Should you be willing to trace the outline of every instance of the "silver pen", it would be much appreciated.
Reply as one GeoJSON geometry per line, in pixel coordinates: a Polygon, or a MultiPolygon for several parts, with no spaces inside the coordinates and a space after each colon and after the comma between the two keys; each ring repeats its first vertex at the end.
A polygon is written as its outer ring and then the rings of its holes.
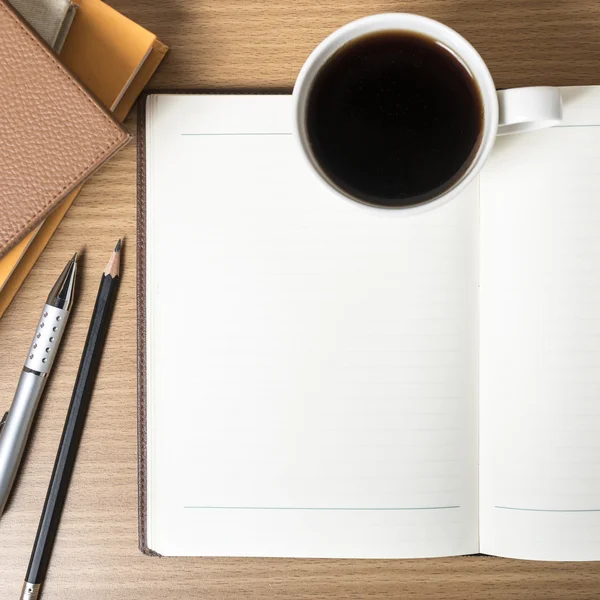
{"type": "Polygon", "coordinates": [[[35,413],[52,367],[70,312],[73,301],[77,264],[77,252],[67,264],[52,289],[45,305],[22,371],[11,407],[0,421],[0,517],[3,512],[20,465],[35,413]]]}

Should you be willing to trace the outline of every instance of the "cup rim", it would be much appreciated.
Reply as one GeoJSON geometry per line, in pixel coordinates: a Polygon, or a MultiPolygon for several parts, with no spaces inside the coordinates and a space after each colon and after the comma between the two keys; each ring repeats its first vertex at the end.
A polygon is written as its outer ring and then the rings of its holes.
{"type": "Polygon", "coordinates": [[[380,13],[360,18],[344,25],[330,34],[313,49],[301,68],[293,89],[293,127],[294,137],[305,162],[321,181],[340,197],[368,210],[403,216],[423,213],[446,204],[466,188],[480,171],[492,148],[497,134],[499,117],[498,100],[494,82],[487,66],[477,50],[460,34],[445,24],[427,17],[410,13],[380,13]],[[318,71],[336,51],[350,41],[369,33],[386,30],[415,31],[439,40],[461,59],[472,74],[481,96],[483,108],[483,127],[479,147],[462,177],[441,194],[418,204],[406,206],[380,206],[369,203],[348,193],[336,185],[325,173],[312,153],[306,132],[304,116],[306,111],[308,93],[318,71]],[[447,38],[451,39],[459,48],[447,43],[447,38]]]}

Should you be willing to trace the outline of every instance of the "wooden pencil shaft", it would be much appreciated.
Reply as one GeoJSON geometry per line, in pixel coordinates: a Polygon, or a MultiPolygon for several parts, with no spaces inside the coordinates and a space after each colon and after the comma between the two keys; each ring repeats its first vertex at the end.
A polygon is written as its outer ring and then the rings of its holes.
{"type": "Polygon", "coordinates": [[[42,583],[45,577],[68,490],[69,485],[87,414],[116,296],[116,292],[119,284],[119,278],[103,275],[100,285],[75,384],[50,482],[25,580],[31,583],[42,583]]]}

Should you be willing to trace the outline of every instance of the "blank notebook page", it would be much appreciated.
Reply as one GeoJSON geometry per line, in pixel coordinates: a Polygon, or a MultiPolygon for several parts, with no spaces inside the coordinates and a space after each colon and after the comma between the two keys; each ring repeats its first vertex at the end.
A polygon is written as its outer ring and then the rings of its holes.
{"type": "Polygon", "coordinates": [[[600,560],[600,88],[567,88],[563,90],[565,117],[561,126],[548,130],[500,139],[481,177],[481,381],[480,398],[481,424],[481,552],[519,558],[555,560],[600,560]]]}
{"type": "Polygon", "coordinates": [[[478,552],[477,475],[477,190],[475,186],[453,203],[418,217],[404,218],[373,212],[334,195],[306,168],[291,136],[291,98],[287,96],[218,96],[156,95],[147,100],[147,344],[148,378],[148,547],[165,555],[218,555],[316,557],[415,557],[478,552]]]}

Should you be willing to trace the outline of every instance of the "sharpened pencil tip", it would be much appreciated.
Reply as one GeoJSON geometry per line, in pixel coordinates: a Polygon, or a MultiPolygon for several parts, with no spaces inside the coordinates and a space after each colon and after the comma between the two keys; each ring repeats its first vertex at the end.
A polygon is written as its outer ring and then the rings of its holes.
{"type": "Polygon", "coordinates": [[[121,253],[122,243],[122,239],[119,239],[111,256],[104,272],[105,275],[110,275],[114,277],[119,275],[120,269],[121,253]]]}

